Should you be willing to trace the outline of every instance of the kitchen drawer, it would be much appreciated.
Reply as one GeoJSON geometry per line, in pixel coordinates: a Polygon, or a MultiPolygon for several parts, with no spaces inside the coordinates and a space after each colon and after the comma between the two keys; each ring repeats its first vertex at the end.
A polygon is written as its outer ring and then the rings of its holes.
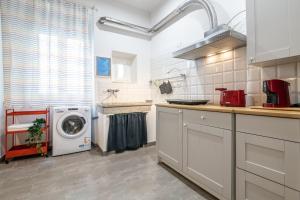
{"type": "Polygon", "coordinates": [[[281,118],[271,117],[259,116],[247,115],[237,114],[236,117],[236,130],[240,132],[248,133],[275,138],[292,141],[296,142],[300,142],[300,120],[296,119],[281,118]]]}
{"type": "Polygon", "coordinates": [[[291,142],[282,140],[249,134],[237,132],[236,137],[236,151],[237,167],[273,181],[287,186],[300,191],[300,143],[291,142]]]}
{"type": "Polygon", "coordinates": [[[184,110],[183,113],[183,119],[184,123],[194,124],[198,124],[210,126],[215,127],[222,128],[230,130],[232,129],[232,114],[230,113],[211,112],[207,111],[200,111],[188,110],[184,110]]]}
{"type": "Polygon", "coordinates": [[[263,178],[250,173],[243,170],[237,169],[236,186],[236,199],[239,200],[300,200],[300,192],[297,191],[289,188],[282,185],[263,178]]]}

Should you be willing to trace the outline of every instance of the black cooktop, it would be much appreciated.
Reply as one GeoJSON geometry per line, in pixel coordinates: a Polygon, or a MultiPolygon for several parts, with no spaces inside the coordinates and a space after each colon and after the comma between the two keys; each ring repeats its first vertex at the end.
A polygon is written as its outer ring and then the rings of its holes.
{"type": "Polygon", "coordinates": [[[167,99],[166,101],[171,104],[189,105],[204,105],[208,103],[210,101],[208,100],[194,100],[178,99],[167,99]]]}

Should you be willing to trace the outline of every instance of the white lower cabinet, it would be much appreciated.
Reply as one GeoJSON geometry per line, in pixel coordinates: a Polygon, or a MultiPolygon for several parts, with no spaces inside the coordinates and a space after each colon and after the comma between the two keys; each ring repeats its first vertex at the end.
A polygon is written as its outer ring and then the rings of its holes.
{"type": "Polygon", "coordinates": [[[253,174],[240,169],[237,169],[237,173],[236,182],[237,190],[236,199],[239,200],[300,200],[300,192],[297,191],[289,188],[282,185],[253,174]]]}
{"type": "Polygon", "coordinates": [[[163,161],[167,164],[173,168],[177,170],[182,170],[182,111],[178,109],[165,108],[157,107],[157,123],[156,121],[157,128],[157,147],[158,155],[159,159],[163,161]]]}
{"type": "Polygon", "coordinates": [[[300,200],[300,119],[294,119],[260,116],[246,115],[238,114],[236,117],[236,152],[237,174],[236,191],[238,200],[300,200]]]}
{"type": "Polygon", "coordinates": [[[222,196],[226,199],[231,199],[231,165],[232,161],[231,156],[231,141],[232,135],[231,131],[213,127],[185,122],[183,132],[183,172],[194,179],[197,182],[205,186],[210,190],[222,196]]]}
{"type": "Polygon", "coordinates": [[[233,185],[232,174],[233,176],[232,141],[232,114],[228,113],[208,112],[176,109],[172,108],[158,107],[157,110],[157,147],[159,160],[163,162],[179,172],[186,177],[221,200],[230,200],[234,198],[232,194],[233,185]]]}
{"type": "Polygon", "coordinates": [[[237,145],[237,149],[236,153],[237,157],[237,167],[253,173],[273,181],[287,186],[300,191],[300,143],[291,142],[272,138],[265,137],[249,134],[237,132],[236,137],[237,145]]]}

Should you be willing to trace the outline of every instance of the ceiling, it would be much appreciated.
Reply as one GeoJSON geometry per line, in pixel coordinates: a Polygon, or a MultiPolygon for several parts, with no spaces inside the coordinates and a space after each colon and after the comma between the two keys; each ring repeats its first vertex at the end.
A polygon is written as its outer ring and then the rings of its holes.
{"type": "Polygon", "coordinates": [[[113,0],[113,1],[131,6],[141,10],[146,11],[150,13],[151,12],[161,4],[165,0],[113,0]]]}

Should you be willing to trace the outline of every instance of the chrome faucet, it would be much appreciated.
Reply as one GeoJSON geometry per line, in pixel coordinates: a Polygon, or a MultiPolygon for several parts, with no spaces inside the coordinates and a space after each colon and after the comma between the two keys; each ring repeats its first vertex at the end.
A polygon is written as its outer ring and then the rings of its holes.
{"type": "Polygon", "coordinates": [[[119,92],[121,90],[117,89],[107,89],[106,92],[109,93],[113,94],[114,96],[114,94],[119,92]]]}

